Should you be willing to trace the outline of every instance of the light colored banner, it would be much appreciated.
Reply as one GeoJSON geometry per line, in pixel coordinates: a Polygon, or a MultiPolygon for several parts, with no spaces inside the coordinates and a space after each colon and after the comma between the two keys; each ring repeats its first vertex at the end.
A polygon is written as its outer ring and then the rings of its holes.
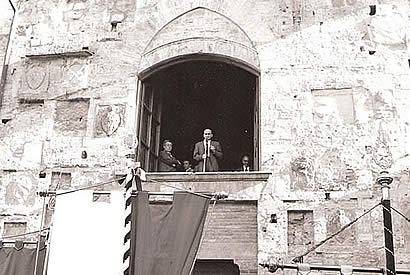
{"type": "Polygon", "coordinates": [[[48,275],[88,275],[92,274],[105,275],[114,275],[122,273],[123,242],[124,234],[124,215],[125,201],[123,192],[110,192],[109,197],[106,195],[93,195],[93,191],[89,190],[86,190],[57,196],[55,213],[51,236],[50,251],[48,267],[48,275]]]}

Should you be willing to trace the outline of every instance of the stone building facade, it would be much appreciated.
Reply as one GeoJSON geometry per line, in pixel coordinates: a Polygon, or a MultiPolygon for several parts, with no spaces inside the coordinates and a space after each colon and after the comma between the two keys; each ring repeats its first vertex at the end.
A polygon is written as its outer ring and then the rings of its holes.
{"type": "MultiPolygon", "coordinates": [[[[4,237],[13,233],[37,230],[40,222],[42,199],[35,194],[38,190],[75,188],[106,181],[123,174],[138,161],[149,171],[154,171],[159,142],[165,136],[154,131],[165,132],[178,140],[180,147],[198,140],[182,140],[176,129],[165,128],[171,114],[182,108],[177,118],[197,112],[203,121],[185,128],[196,132],[195,139],[202,138],[196,127],[205,127],[208,107],[199,95],[194,111],[178,103],[193,90],[206,90],[206,83],[215,82],[213,96],[223,103],[214,118],[210,123],[225,147],[228,160],[239,157],[241,147],[251,154],[255,169],[269,174],[254,172],[238,177],[238,173],[223,172],[216,176],[211,184],[202,176],[196,177],[152,174],[148,177],[201,191],[231,191],[224,208],[213,209],[221,221],[214,228],[231,230],[235,220],[230,214],[248,209],[256,217],[241,215],[246,233],[253,244],[255,260],[240,260],[241,253],[233,257],[243,274],[268,274],[255,264],[272,258],[288,261],[332,234],[380,201],[381,193],[375,179],[386,167],[395,178],[391,189],[393,206],[410,216],[409,182],[410,178],[410,96],[409,1],[381,1],[333,0],[329,1],[297,0],[272,1],[156,0],[31,0],[18,2],[11,35],[7,36],[13,13],[2,21],[0,27],[1,57],[5,55],[6,41],[10,38],[8,67],[0,102],[0,232],[4,237]],[[232,119],[243,114],[248,121],[241,123],[232,119]],[[172,92],[179,89],[185,91],[172,100],[172,92]],[[230,110],[240,96],[246,98],[238,103],[239,108],[230,110]],[[159,91],[167,91],[166,97],[158,99],[159,91]],[[157,111],[155,103],[162,107],[162,113],[157,111]],[[187,78],[190,82],[177,87],[187,78]],[[200,69],[207,66],[209,74],[200,69]],[[237,141],[241,134],[248,137],[237,141]]],[[[305,262],[328,264],[383,266],[384,257],[381,209],[376,209],[347,230],[307,256],[305,262]]],[[[410,268],[410,223],[394,215],[396,260],[399,267],[410,268]]],[[[201,255],[206,259],[218,259],[215,246],[206,251],[206,245],[201,255]]],[[[225,170],[233,170],[235,161],[231,161],[225,170]]],[[[226,244],[234,254],[234,241],[226,244]]],[[[50,206],[46,222],[50,223],[52,211],[50,206]]],[[[119,189],[118,184],[112,184],[105,189],[119,189]]],[[[246,243],[237,249],[247,249],[246,243]]]]}

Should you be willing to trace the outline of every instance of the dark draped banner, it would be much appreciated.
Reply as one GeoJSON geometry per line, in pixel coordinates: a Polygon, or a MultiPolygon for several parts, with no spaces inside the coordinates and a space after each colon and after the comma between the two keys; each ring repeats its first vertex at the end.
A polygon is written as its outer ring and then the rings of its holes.
{"type": "MultiPolygon", "coordinates": [[[[37,248],[24,248],[22,242],[17,242],[15,247],[3,247],[0,243],[0,275],[34,275],[34,271],[36,256],[37,248]]],[[[41,244],[40,248],[37,268],[36,275],[42,275],[46,249],[41,244]]]]}
{"type": "Polygon", "coordinates": [[[157,275],[161,274],[174,275],[188,275],[194,263],[199,246],[207,213],[210,200],[206,198],[193,194],[185,192],[175,192],[172,204],[149,204],[149,196],[147,192],[138,192],[132,206],[131,241],[130,275],[157,275]]]}

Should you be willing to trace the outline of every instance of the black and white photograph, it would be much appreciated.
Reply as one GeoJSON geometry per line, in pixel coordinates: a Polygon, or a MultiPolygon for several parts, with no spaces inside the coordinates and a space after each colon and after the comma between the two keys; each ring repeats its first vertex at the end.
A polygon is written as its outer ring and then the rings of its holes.
{"type": "Polygon", "coordinates": [[[410,0],[0,0],[0,275],[401,275],[410,275],[410,0]]]}

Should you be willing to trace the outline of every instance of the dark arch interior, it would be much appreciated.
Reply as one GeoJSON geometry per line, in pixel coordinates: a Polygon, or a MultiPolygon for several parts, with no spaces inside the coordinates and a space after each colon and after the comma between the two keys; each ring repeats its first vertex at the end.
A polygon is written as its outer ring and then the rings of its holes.
{"type": "Polygon", "coordinates": [[[196,260],[193,271],[193,275],[218,275],[222,274],[227,275],[239,275],[240,271],[238,265],[234,264],[233,260],[196,260]]]}
{"type": "Polygon", "coordinates": [[[202,133],[205,128],[211,128],[214,133],[214,139],[221,143],[225,159],[219,162],[221,171],[231,171],[240,167],[240,159],[243,154],[249,154],[252,161],[254,152],[253,144],[254,132],[254,116],[256,81],[256,76],[242,69],[230,64],[213,61],[188,61],[164,68],[150,76],[146,81],[152,84],[155,91],[160,93],[162,105],[160,140],[170,139],[174,142],[173,154],[180,160],[192,160],[192,155],[194,144],[203,139],[202,133]]]}

